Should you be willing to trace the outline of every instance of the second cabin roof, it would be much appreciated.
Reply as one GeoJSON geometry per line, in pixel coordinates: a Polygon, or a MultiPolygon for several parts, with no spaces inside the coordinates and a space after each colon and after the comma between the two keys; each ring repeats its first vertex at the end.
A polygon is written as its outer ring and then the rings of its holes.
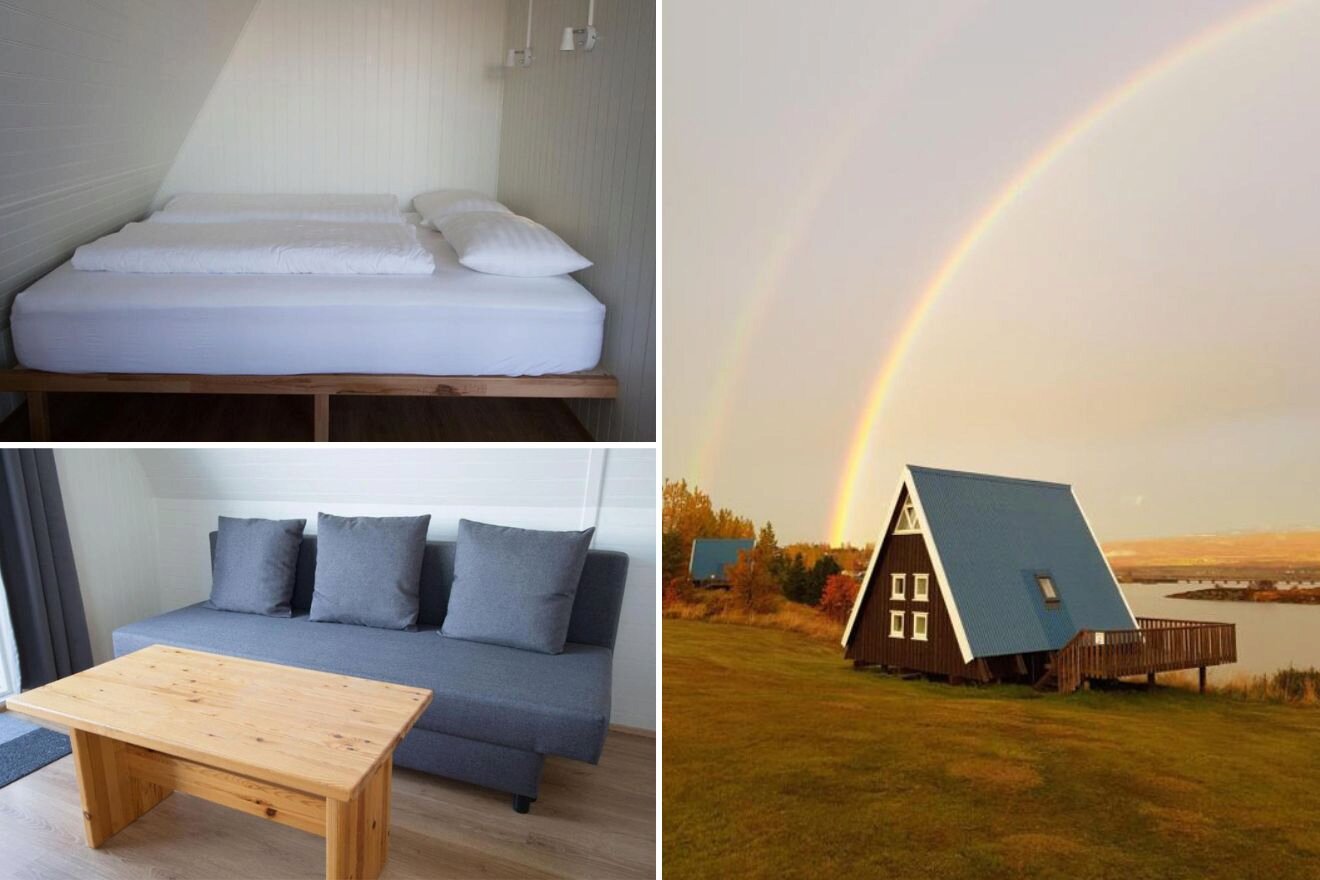
{"type": "Polygon", "coordinates": [[[755,543],[754,539],[725,539],[697,538],[693,543],[690,565],[690,576],[697,580],[720,579],[724,577],[726,566],[736,563],[740,552],[753,549],[755,543]]]}

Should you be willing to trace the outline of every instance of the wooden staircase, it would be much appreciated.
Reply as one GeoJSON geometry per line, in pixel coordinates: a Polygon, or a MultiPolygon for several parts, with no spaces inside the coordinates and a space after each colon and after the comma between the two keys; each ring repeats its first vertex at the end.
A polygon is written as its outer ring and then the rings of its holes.
{"type": "Polygon", "coordinates": [[[1044,667],[1045,671],[1041,676],[1033,685],[1034,689],[1038,691],[1045,691],[1057,689],[1058,685],[1057,664],[1058,652],[1050,652],[1049,657],[1044,667]]]}

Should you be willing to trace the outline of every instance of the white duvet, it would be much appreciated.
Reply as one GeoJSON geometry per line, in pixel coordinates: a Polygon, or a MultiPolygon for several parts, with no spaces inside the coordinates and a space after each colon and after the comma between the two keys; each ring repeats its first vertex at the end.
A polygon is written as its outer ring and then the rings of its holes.
{"type": "Polygon", "coordinates": [[[241,222],[259,220],[308,220],[343,223],[385,223],[398,224],[404,222],[396,196],[388,194],[223,194],[185,193],[173,197],[162,210],[153,215],[152,222],[190,223],[241,222]]]}
{"type": "Polygon", "coordinates": [[[432,274],[435,270],[434,256],[418,242],[416,228],[408,224],[338,223],[274,220],[237,223],[130,223],[121,230],[76,249],[71,264],[80,270],[132,273],[400,275],[432,274]]]}

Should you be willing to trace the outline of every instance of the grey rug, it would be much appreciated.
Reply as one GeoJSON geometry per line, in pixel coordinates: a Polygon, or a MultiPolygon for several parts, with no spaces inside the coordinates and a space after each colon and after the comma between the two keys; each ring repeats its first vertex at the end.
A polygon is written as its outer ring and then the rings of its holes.
{"type": "Polygon", "coordinates": [[[5,786],[70,753],[71,749],[68,736],[33,725],[32,729],[0,743],[0,788],[5,786]]]}
{"type": "Polygon", "coordinates": [[[6,741],[40,728],[36,725],[24,717],[12,712],[0,711],[0,744],[6,741]]]}

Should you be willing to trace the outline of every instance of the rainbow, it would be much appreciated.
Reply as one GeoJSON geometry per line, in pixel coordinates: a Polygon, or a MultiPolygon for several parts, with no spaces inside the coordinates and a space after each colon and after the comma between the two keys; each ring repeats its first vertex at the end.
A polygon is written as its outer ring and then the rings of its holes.
{"type": "MultiPolygon", "coordinates": [[[[861,137],[870,114],[848,106],[839,125],[831,129],[831,135],[802,185],[800,196],[759,263],[754,283],[748,287],[754,299],[740,311],[725,345],[707,399],[704,437],[689,475],[696,485],[707,485],[715,472],[715,459],[723,447],[727,425],[734,408],[731,401],[746,365],[748,348],[764,320],[783,275],[821,205],[861,137]]],[[[950,3],[921,38],[912,42],[900,57],[892,60],[885,79],[869,97],[869,104],[877,104],[887,95],[898,90],[911,75],[988,1],[984,0],[962,8],[950,3]]]]}
{"type": "Polygon", "coordinates": [[[1197,34],[1142,69],[1077,116],[1027,161],[971,224],[928,281],[873,380],[862,413],[854,429],[836,493],[829,534],[831,543],[837,545],[846,541],[850,515],[874,430],[898,370],[932,307],[979,242],[1032,182],[1041,175],[1059,156],[1097,124],[1133,98],[1137,93],[1174,69],[1223,43],[1231,36],[1256,25],[1298,2],[1298,0],[1275,0],[1249,8],[1197,34]]]}

